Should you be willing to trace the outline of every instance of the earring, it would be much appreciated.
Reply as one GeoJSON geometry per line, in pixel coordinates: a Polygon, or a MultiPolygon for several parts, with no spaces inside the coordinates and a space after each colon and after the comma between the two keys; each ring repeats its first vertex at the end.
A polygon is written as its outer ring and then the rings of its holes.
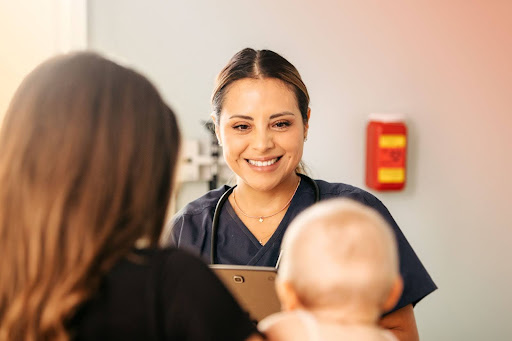
{"type": "Polygon", "coordinates": [[[307,140],[307,136],[304,137],[304,142],[308,141],[307,140]]]}

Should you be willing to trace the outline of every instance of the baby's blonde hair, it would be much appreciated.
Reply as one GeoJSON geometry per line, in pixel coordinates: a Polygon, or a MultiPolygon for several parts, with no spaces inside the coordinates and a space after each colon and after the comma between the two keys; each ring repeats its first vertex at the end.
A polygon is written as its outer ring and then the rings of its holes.
{"type": "Polygon", "coordinates": [[[293,286],[302,304],[307,307],[332,306],[342,304],[362,304],[374,306],[383,304],[389,294],[394,282],[399,275],[399,264],[396,240],[391,228],[378,212],[355,201],[346,199],[332,199],[314,205],[298,215],[287,230],[282,244],[283,256],[279,269],[278,281],[287,281],[293,286]]]}

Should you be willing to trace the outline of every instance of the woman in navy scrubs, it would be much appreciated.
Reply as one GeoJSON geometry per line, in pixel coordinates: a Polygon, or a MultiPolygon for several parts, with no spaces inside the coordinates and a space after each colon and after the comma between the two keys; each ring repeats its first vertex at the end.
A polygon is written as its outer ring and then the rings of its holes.
{"type": "Polygon", "coordinates": [[[242,264],[258,266],[275,266],[278,259],[283,234],[294,217],[316,201],[336,197],[348,197],[374,208],[383,216],[394,229],[399,246],[401,274],[404,280],[404,292],[395,309],[381,319],[381,325],[392,330],[400,340],[418,340],[418,335],[412,306],[437,288],[434,283],[386,208],[377,198],[365,191],[350,185],[313,180],[300,173],[303,145],[307,138],[310,113],[308,92],[296,68],[280,55],[268,50],[256,51],[248,48],[236,53],[218,76],[212,99],[213,110],[212,117],[215,124],[217,138],[222,146],[225,160],[236,176],[236,187],[232,190],[227,186],[211,191],[189,204],[174,217],[170,242],[194,252],[209,261],[211,256],[212,224],[216,212],[218,216],[215,234],[213,263],[242,264]],[[218,205],[220,198],[227,192],[224,202],[218,205]]]}

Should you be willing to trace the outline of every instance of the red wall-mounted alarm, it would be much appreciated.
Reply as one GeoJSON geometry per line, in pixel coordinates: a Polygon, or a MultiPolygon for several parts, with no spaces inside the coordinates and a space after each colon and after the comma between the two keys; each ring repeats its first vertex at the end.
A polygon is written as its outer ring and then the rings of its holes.
{"type": "Polygon", "coordinates": [[[407,128],[405,122],[405,116],[401,114],[374,113],[376,114],[370,114],[368,118],[366,142],[366,185],[370,188],[377,190],[400,190],[404,188],[406,181],[407,128]]]}

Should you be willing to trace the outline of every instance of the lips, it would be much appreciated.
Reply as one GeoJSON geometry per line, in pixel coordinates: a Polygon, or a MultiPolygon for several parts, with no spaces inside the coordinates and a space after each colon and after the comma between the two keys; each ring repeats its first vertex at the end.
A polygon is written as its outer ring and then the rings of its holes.
{"type": "Polygon", "coordinates": [[[248,163],[254,166],[261,167],[265,167],[270,166],[278,162],[281,157],[277,157],[275,158],[263,161],[247,159],[246,160],[248,163]]]}

